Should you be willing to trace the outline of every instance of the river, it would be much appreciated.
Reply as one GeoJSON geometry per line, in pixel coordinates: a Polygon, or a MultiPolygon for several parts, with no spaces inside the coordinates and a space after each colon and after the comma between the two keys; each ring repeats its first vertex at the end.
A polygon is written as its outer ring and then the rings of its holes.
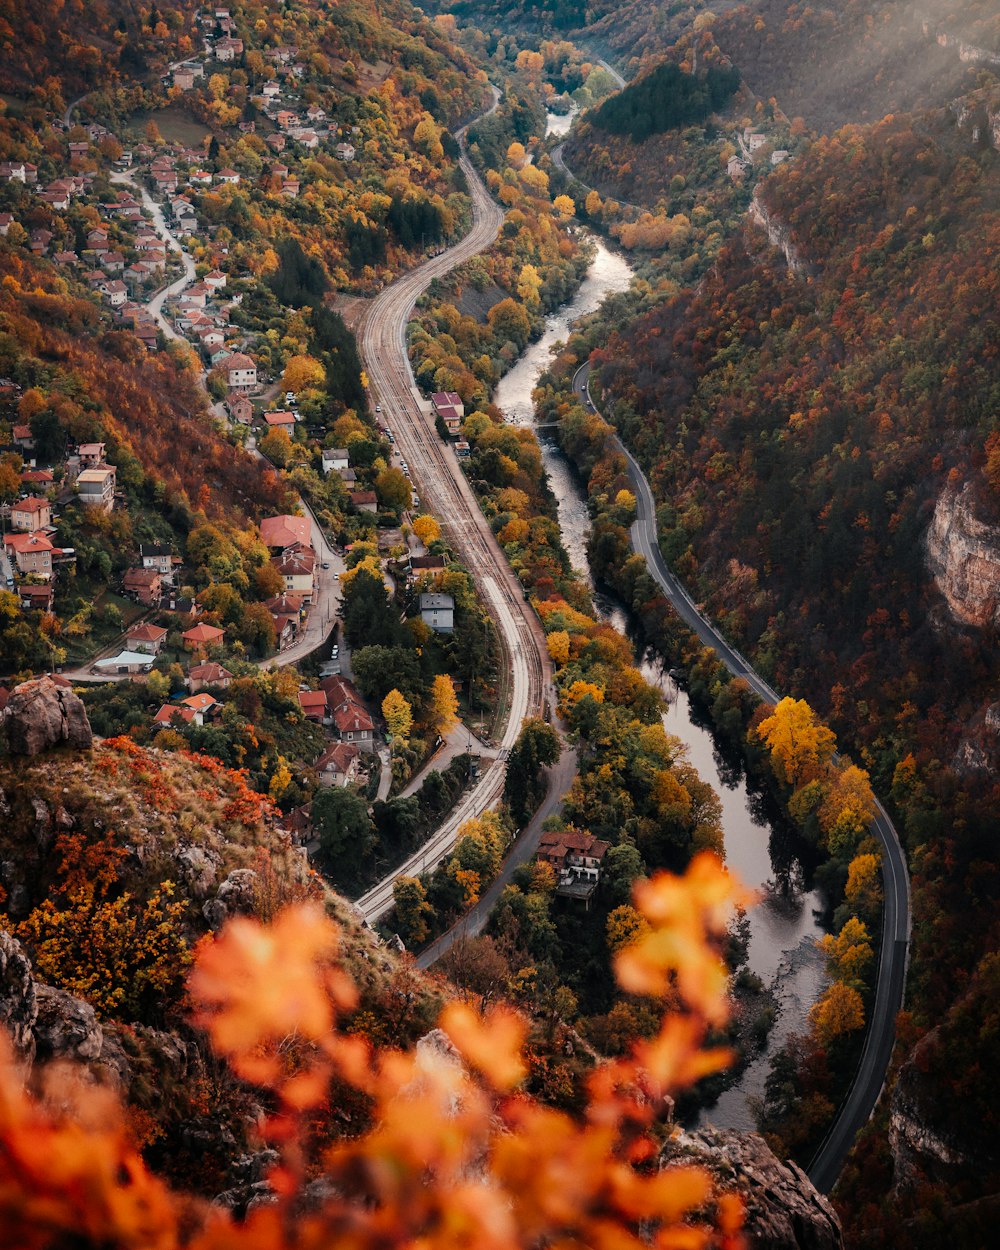
{"type": "MultiPolygon", "coordinates": [[[[662,690],[668,704],[662,720],[666,729],[686,744],[691,762],[721,798],[726,860],[745,882],[759,891],[760,903],[749,913],[749,966],[773,991],[780,1010],[765,1050],[700,1118],[720,1127],[747,1130],[756,1128],[749,1100],[762,1097],[771,1054],[791,1033],[804,1031],[808,1011],[823,983],[822,959],[814,943],[824,933],[817,919],[823,904],[817,891],[805,887],[802,868],[782,828],[768,823],[759,798],[749,791],[738,760],[724,759],[709,730],[695,720],[686,693],[670,678],[658,656],[648,651],[639,664],[645,678],[662,690]]],[[[513,425],[532,425],[534,417],[531,395],[556,343],[564,341],[573,322],[598,307],[606,295],[626,290],[633,274],[626,260],[595,238],[595,258],[575,298],[547,318],[545,331],[500,382],[493,399],[513,425]]],[[[553,438],[543,430],[539,435],[543,460],[557,503],[563,540],[572,562],[593,588],[585,549],[591,524],[584,487],[553,438]]],[[[598,612],[622,633],[628,633],[628,619],[621,605],[599,593],[594,596],[598,612]]]]}

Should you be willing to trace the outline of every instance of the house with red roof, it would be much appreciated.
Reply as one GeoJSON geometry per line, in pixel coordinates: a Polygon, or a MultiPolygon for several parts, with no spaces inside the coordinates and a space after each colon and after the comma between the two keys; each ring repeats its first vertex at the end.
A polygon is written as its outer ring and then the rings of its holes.
{"type": "Polygon", "coordinates": [[[208,662],[190,667],[187,680],[192,694],[196,694],[207,686],[212,686],[227,689],[233,680],[233,676],[223,665],[213,662],[208,662]]]}
{"type": "Polygon", "coordinates": [[[186,650],[195,651],[208,646],[219,645],[223,642],[225,630],[202,622],[181,634],[186,650]]]}
{"type": "Polygon", "coordinates": [[[38,574],[47,578],[51,577],[53,566],[53,555],[57,550],[44,532],[37,531],[32,533],[11,533],[4,536],[4,545],[9,556],[13,556],[18,571],[23,574],[38,574]]]}
{"type": "Polygon", "coordinates": [[[192,723],[198,726],[203,725],[203,716],[194,709],[178,703],[162,704],[154,718],[154,723],[167,727],[174,726],[179,728],[192,723]]]}
{"type": "Polygon", "coordinates": [[[158,654],[168,635],[168,629],[145,622],[131,626],[127,632],[127,643],[135,651],[154,655],[158,654]]]}
{"type": "Polygon", "coordinates": [[[48,500],[37,496],[32,496],[15,501],[11,506],[11,524],[16,531],[27,532],[43,529],[51,525],[51,506],[48,500]]]}
{"type": "Polygon", "coordinates": [[[297,544],[311,547],[311,527],[308,517],[285,514],[262,519],[259,526],[263,543],[270,549],[280,551],[297,544]]]}
{"type": "Polygon", "coordinates": [[[328,716],[327,695],[322,689],[314,691],[310,690],[300,690],[298,694],[299,703],[306,718],[321,725],[328,716]]]}

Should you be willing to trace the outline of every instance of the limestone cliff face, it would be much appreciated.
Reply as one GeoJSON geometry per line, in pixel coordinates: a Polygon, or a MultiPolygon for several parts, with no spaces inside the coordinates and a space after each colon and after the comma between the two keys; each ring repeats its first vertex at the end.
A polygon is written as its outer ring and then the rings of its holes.
{"type": "Polygon", "coordinates": [[[947,488],[938,500],[926,542],[928,566],[938,588],[944,597],[954,618],[963,623],[981,628],[991,624],[1000,623],[1000,530],[976,517],[972,487],[968,484],[960,490],[947,488]]]}
{"type": "Polygon", "coordinates": [[[755,191],[748,210],[748,217],[752,225],[766,231],[770,244],[783,252],[788,267],[794,274],[805,277],[812,275],[812,268],[801,256],[792,238],[791,232],[787,226],[774,218],[759,198],[759,194],[755,191]]]}
{"type": "Polygon", "coordinates": [[[936,1034],[932,1030],[903,1065],[893,1089],[890,1106],[889,1142],[894,1164],[893,1185],[897,1188],[913,1187],[925,1177],[946,1182],[960,1175],[972,1162],[957,1143],[950,1140],[931,1123],[931,1117],[923,1106],[921,1096],[920,1051],[932,1045],[936,1034]]]}

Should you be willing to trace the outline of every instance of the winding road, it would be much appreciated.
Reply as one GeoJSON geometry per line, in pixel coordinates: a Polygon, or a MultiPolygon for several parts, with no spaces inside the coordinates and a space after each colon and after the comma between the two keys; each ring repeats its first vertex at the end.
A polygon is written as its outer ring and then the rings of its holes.
{"type": "Polygon", "coordinates": [[[373,393],[407,463],[420,495],[440,522],[451,545],[474,578],[501,641],[509,677],[502,698],[508,712],[497,758],[485,764],[479,780],[422,849],[357,901],[356,906],[371,924],[393,906],[392,885],[399,875],[416,875],[432,867],[455,845],[459,825],[495,805],[503,794],[506,756],[515,743],[525,716],[541,715],[547,701],[555,702],[551,666],[543,631],[486,520],[451,447],[443,444],[436,430],[433,415],[417,389],[406,349],[406,327],[415,302],[434,280],[492,245],[504,221],[504,211],[492,200],[465,152],[464,132],[459,132],[461,166],[468,183],[473,213],[472,228],[458,243],[392,283],[367,308],[358,329],[358,342],[373,393]]]}
{"type": "MultiPolygon", "coordinates": [[[[911,923],[910,887],[906,858],[895,827],[881,803],[876,800],[876,814],[870,829],[881,845],[884,894],[882,932],[877,981],[861,1059],[851,1087],[807,1172],[818,1190],[826,1193],[834,1186],[859,1130],[867,1123],[881,1095],[895,1039],[896,1015],[903,1005],[911,923]]],[[[624,454],[637,502],[636,518],[631,527],[632,547],[645,558],[650,574],[679,615],[706,646],[712,647],[732,674],[745,680],[760,698],[773,704],[781,698],[753,669],[749,663],[702,614],[664,561],[658,542],[655,502],[647,478],[632,454],[616,436],[617,448],[624,454]]],[[[583,405],[596,412],[589,390],[590,365],[586,362],[574,375],[573,388],[583,405]]]]}

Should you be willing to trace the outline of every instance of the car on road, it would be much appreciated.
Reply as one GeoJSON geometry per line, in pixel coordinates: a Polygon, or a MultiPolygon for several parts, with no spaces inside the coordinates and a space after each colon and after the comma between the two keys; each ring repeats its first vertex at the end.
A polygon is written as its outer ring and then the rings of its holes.
{"type": "Polygon", "coordinates": [[[286,392],[285,397],[285,403],[292,404],[296,403],[296,394],[293,392],[286,392]]]}
{"type": "Polygon", "coordinates": [[[378,414],[382,412],[382,410],[381,405],[377,404],[376,404],[375,408],[375,412],[378,414]]]}
{"type": "Polygon", "coordinates": [[[331,647],[331,658],[335,659],[339,657],[339,645],[335,644],[331,647]]]}
{"type": "Polygon", "coordinates": [[[321,567],[323,570],[327,570],[331,567],[330,566],[329,562],[322,562],[321,567]]]}

